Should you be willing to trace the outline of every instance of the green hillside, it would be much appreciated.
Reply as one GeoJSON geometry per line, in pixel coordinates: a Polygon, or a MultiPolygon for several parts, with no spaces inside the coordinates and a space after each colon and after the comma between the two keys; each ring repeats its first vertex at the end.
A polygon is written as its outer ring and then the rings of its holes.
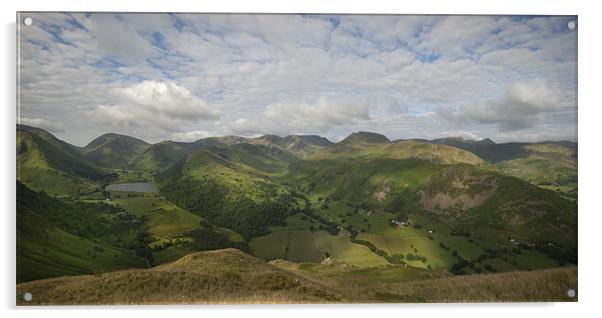
{"type": "Polygon", "coordinates": [[[554,143],[540,143],[522,146],[527,153],[526,156],[510,160],[500,161],[495,165],[505,174],[510,175],[532,183],[541,187],[563,192],[575,192],[577,185],[577,162],[576,149],[572,147],[554,143]]]}
{"type": "Polygon", "coordinates": [[[345,142],[345,140],[333,146],[325,149],[308,158],[308,160],[327,159],[342,159],[346,158],[359,159],[393,159],[397,160],[406,159],[414,159],[432,162],[438,164],[453,164],[464,163],[474,165],[482,165],[484,162],[478,157],[472,153],[461,149],[449,146],[413,141],[397,141],[392,143],[386,142],[357,142],[353,141],[345,142]]]}
{"type": "Polygon", "coordinates": [[[575,143],[569,142],[514,143],[505,143],[497,144],[488,139],[480,141],[467,140],[460,138],[445,138],[429,141],[433,143],[449,145],[470,151],[486,161],[495,165],[502,173],[516,177],[544,188],[562,192],[572,197],[576,196],[577,164],[577,147],[575,143]]]}
{"type": "Polygon", "coordinates": [[[150,145],[139,139],[123,135],[112,133],[108,134],[105,134],[95,139],[83,148],[81,150],[82,155],[96,165],[109,168],[122,168],[127,167],[134,158],[144,152],[150,145]]]}
{"type": "Polygon", "coordinates": [[[470,152],[445,145],[411,141],[401,141],[392,143],[366,142],[366,137],[381,139],[371,134],[360,135],[362,142],[348,142],[327,147],[304,159],[288,156],[271,148],[243,143],[227,147],[216,147],[193,153],[158,176],[161,193],[174,202],[220,226],[231,228],[240,233],[249,243],[253,253],[267,260],[282,258],[293,261],[320,262],[330,256],[358,266],[373,266],[384,263],[403,263],[422,268],[447,268],[459,273],[556,267],[560,263],[576,263],[576,205],[553,192],[540,189],[518,179],[501,175],[470,152]],[[391,219],[416,221],[421,228],[399,232],[391,230],[391,219]],[[299,227],[301,223],[292,219],[304,214],[309,223],[299,227]],[[555,240],[546,240],[551,234],[555,240]]]}
{"type": "Polygon", "coordinates": [[[164,141],[150,146],[142,153],[137,155],[131,162],[132,167],[139,170],[160,171],[165,169],[174,164],[188,155],[200,150],[235,147],[247,147],[249,151],[253,151],[251,145],[262,147],[264,152],[267,150],[274,155],[286,157],[287,160],[291,160],[295,157],[305,157],[310,156],[323,149],[334,145],[324,137],[308,135],[294,135],[283,137],[272,135],[265,135],[257,138],[246,138],[235,136],[211,137],[205,138],[192,142],[182,142],[164,141]]]}
{"type": "Polygon", "coordinates": [[[33,192],[21,183],[17,182],[17,282],[56,276],[86,274],[104,272],[133,267],[146,267],[148,263],[141,257],[135,256],[133,251],[128,247],[134,247],[139,230],[138,223],[120,210],[104,204],[93,204],[60,200],[42,193],[33,192]]]}
{"type": "MultiPolygon", "coordinates": [[[[290,296],[291,301],[328,301],[338,299],[373,301],[430,301],[474,297],[460,281],[453,281],[450,276],[467,276],[472,285],[484,284],[501,291],[494,299],[511,288],[492,278],[497,273],[543,270],[577,264],[576,148],[567,143],[496,144],[490,140],[470,141],[453,138],[433,141],[401,140],[392,142],[382,135],[360,131],[335,144],[319,136],[210,137],[187,143],[164,141],[150,146],[135,138],[112,134],[102,135],[84,148],[73,147],[44,131],[31,127],[17,128],[18,189],[18,231],[23,234],[18,245],[19,282],[65,275],[98,274],[84,279],[92,285],[148,280],[159,286],[168,279],[151,269],[99,275],[104,272],[140,267],[167,268],[165,276],[184,275],[196,289],[204,281],[224,282],[228,293],[230,283],[251,287],[251,281],[230,278],[231,272],[203,278],[170,263],[197,252],[227,248],[239,249],[312,281],[339,286],[335,289],[322,289],[322,294],[305,294],[306,289],[267,293],[263,289],[240,293],[237,301],[280,301],[290,296]],[[458,286],[462,292],[446,298],[442,295],[432,298],[417,291],[414,298],[396,288],[416,289],[418,280],[427,280],[443,289],[458,286]],[[155,182],[158,192],[108,191],[107,183],[155,182]],[[356,293],[345,292],[344,280],[367,286],[356,293]],[[354,277],[364,275],[369,282],[354,277]],[[369,285],[373,281],[385,285],[369,285]]],[[[519,274],[535,281],[529,288],[542,288],[549,299],[557,299],[556,285],[541,286],[541,277],[563,278],[557,284],[573,283],[569,269],[535,275],[519,274]]],[[[155,303],[178,301],[157,291],[142,302],[155,303]]],[[[98,302],[113,301],[118,297],[143,297],[132,290],[122,290],[98,302]]],[[[49,302],[61,301],[96,302],[84,297],[53,295],[49,302]]],[[[215,302],[202,287],[189,301],[215,302]]],[[[55,280],[70,286],[73,282],[69,277],[55,280]]],[[[528,299],[534,294],[525,292],[520,299],[528,299]]],[[[247,260],[262,267],[262,260],[247,260]]],[[[173,288],[189,288],[175,284],[173,288]]]]}
{"type": "Polygon", "coordinates": [[[95,166],[82,156],[71,146],[53,137],[46,132],[39,129],[24,128],[20,125],[17,129],[16,141],[17,163],[17,179],[26,184],[33,189],[59,195],[67,195],[72,196],[96,191],[102,182],[106,182],[114,178],[115,174],[95,166]]]}
{"type": "Polygon", "coordinates": [[[298,157],[304,158],[314,154],[322,149],[332,146],[334,144],[324,137],[312,135],[291,135],[283,137],[272,135],[266,135],[251,139],[247,142],[254,144],[260,144],[272,148],[276,148],[286,152],[288,152],[298,157]]]}
{"type": "Polygon", "coordinates": [[[353,133],[338,143],[339,145],[356,146],[367,145],[382,144],[386,144],[391,143],[389,139],[383,135],[378,134],[370,132],[361,131],[359,132],[353,133]]]}
{"type": "Polygon", "coordinates": [[[202,145],[193,143],[189,143],[166,141],[162,141],[162,142],[154,144],[149,147],[143,152],[130,161],[133,169],[145,171],[152,171],[154,172],[162,170],[170,166],[183,158],[190,153],[201,148],[202,145]]]}
{"type": "Polygon", "coordinates": [[[126,211],[142,221],[145,231],[144,242],[152,253],[152,264],[157,265],[172,261],[192,252],[219,248],[234,247],[247,250],[248,248],[239,234],[227,228],[213,226],[210,222],[199,216],[181,208],[155,193],[138,193],[115,191],[110,191],[110,204],[126,211]]]}
{"type": "Polygon", "coordinates": [[[576,249],[577,225],[577,207],[575,203],[563,198],[555,192],[542,189],[513,177],[506,176],[468,166],[456,166],[445,169],[431,178],[428,185],[421,194],[421,201],[425,210],[440,216],[449,223],[462,224],[462,229],[488,228],[515,234],[519,239],[535,242],[545,242],[571,249],[576,249]]]}
{"type": "Polygon", "coordinates": [[[233,229],[247,239],[267,231],[267,225],[280,224],[295,205],[296,199],[285,187],[272,181],[266,173],[277,167],[285,167],[281,159],[264,146],[241,144],[227,149],[219,148],[199,151],[188,156],[157,176],[160,193],[170,200],[192,212],[204,217],[217,225],[233,229]]]}

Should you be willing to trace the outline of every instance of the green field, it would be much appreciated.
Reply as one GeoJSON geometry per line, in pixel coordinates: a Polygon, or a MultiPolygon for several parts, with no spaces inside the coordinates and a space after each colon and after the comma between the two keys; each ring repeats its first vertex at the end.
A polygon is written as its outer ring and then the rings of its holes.
{"type": "Polygon", "coordinates": [[[249,244],[254,255],[266,260],[281,259],[297,262],[307,262],[320,263],[328,257],[332,259],[340,260],[352,265],[363,267],[370,266],[376,266],[388,263],[384,259],[370,251],[367,247],[357,244],[351,243],[348,234],[343,232],[338,235],[333,235],[324,231],[310,231],[309,226],[316,226],[316,222],[310,224],[310,219],[302,215],[295,215],[287,218],[287,227],[275,227],[271,229],[271,233],[265,236],[254,238],[249,244]]]}
{"type": "Polygon", "coordinates": [[[183,209],[155,194],[149,193],[141,193],[121,192],[113,191],[111,194],[111,204],[121,207],[138,217],[146,217],[150,233],[160,239],[173,238],[181,235],[191,230],[200,228],[201,217],[183,209]]]}

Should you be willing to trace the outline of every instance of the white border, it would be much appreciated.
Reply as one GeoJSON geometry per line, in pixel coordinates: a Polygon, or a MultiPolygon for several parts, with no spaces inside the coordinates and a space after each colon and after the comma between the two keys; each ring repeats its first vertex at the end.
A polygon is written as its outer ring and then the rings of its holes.
{"type": "Polygon", "coordinates": [[[599,128],[602,100],[599,75],[601,52],[600,48],[601,14],[596,5],[596,1],[525,0],[486,1],[480,0],[423,0],[398,2],[379,0],[300,0],[296,1],[260,0],[247,1],[243,0],[198,1],[188,0],[152,0],[130,1],[122,0],[82,1],[55,0],[51,1],[21,0],[1,3],[2,33],[0,68],[3,72],[0,87],[4,101],[2,108],[2,153],[0,161],[3,173],[0,183],[0,201],[4,203],[2,229],[3,256],[0,262],[2,277],[0,300],[7,316],[31,316],[43,314],[48,317],[100,317],[110,314],[126,315],[136,313],[149,317],[163,317],[177,309],[176,315],[189,317],[202,315],[259,317],[272,316],[312,317],[317,314],[351,317],[381,316],[452,317],[482,316],[495,317],[542,315],[549,317],[568,317],[585,315],[589,312],[599,312],[596,302],[600,296],[600,239],[599,235],[602,222],[597,196],[600,190],[602,133],[599,128]],[[15,309],[14,231],[15,227],[14,209],[15,191],[15,75],[15,11],[46,11],[134,11],[157,12],[242,12],[345,13],[464,14],[544,14],[579,15],[579,229],[579,303],[537,304],[479,304],[395,305],[255,306],[104,307],[104,311],[91,311],[85,307],[52,309],[43,311],[15,309]],[[187,309],[202,309],[202,313],[187,309]],[[132,309],[144,309],[140,313],[132,309]]]}

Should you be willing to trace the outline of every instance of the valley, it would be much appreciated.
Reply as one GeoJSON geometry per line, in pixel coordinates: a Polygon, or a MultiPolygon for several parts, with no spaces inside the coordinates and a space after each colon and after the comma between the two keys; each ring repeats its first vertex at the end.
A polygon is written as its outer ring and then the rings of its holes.
{"type": "Polygon", "coordinates": [[[31,291],[40,296],[38,304],[95,303],[211,303],[223,301],[211,293],[217,292],[235,302],[369,302],[494,301],[529,300],[543,293],[541,300],[566,300],[563,294],[568,287],[576,289],[577,263],[577,213],[576,144],[556,142],[496,144],[491,141],[441,140],[390,140],[381,134],[356,132],[336,144],[320,136],[209,137],[188,143],[165,141],[154,144],[119,134],[104,134],[83,148],[71,145],[38,128],[21,125],[17,126],[17,233],[17,273],[18,291],[31,291]],[[157,291],[161,285],[174,290],[195,290],[188,298],[178,299],[167,291],[157,291]],[[471,294],[470,285],[491,288],[492,294],[471,294]],[[126,286],[132,283],[149,284],[147,294],[126,286]],[[531,288],[514,296],[509,293],[519,285],[531,288]],[[75,285],[88,291],[82,295],[75,295],[75,285]],[[219,282],[221,290],[213,290],[209,282],[219,282]]]}

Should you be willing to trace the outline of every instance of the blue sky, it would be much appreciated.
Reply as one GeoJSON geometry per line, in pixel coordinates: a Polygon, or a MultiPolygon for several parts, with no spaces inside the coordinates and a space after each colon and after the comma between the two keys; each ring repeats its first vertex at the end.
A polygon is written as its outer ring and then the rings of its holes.
{"type": "Polygon", "coordinates": [[[190,141],[209,136],[233,135],[254,136],[265,134],[320,134],[336,142],[354,131],[365,130],[383,133],[391,139],[408,138],[434,138],[456,136],[475,139],[490,138],[498,142],[513,141],[576,140],[577,30],[568,28],[567,23],[576,17],[336,15],[143,14],[88,14],[36,13],[22,15],[33,18],[32,26],[20,26],[20,122],[41,127],[74,144],[84,145],[102,133],[115,132],[136,136],[150,142],[165,140],[190,141]]]}

